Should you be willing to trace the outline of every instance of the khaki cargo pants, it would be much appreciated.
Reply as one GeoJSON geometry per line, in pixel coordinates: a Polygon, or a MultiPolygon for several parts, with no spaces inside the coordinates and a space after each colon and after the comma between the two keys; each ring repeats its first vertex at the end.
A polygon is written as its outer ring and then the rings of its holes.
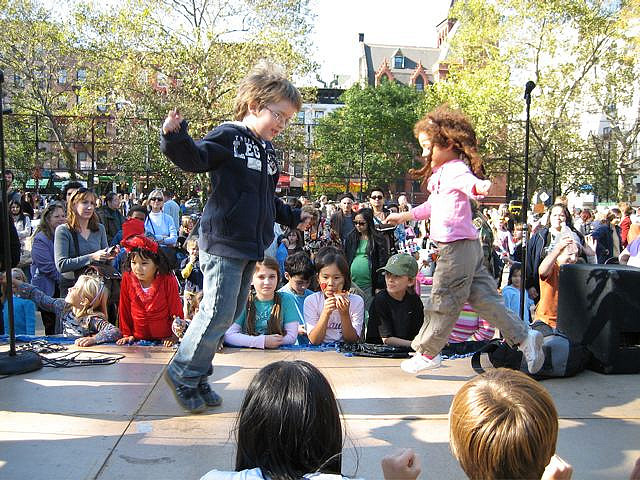
{"type": "Polygon", "coordinates": [[[432,356],[437,355],[446,344],[465,302],[469,303],[480,316],[499,329],[509,344],[513,345],[518,344],[526,338],[528,327],[517,315],[506,308],[502,296],[498,293],[496,282],[483,264],[482,249],[479,240],[459,240],[448,243],[438,243],[440,254],[434,275],[431,296],[425,306],[425,321],[420,331],[412,343],[412,348],[417,352],[432,356]]]}

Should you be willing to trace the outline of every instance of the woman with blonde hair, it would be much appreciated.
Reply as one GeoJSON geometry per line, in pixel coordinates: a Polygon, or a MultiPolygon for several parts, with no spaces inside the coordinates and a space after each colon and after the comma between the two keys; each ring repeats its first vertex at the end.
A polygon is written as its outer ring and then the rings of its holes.
{"type": "Polygon", "coordinates": [[[56,266],[61,275],[60,284],[60,293],[62,297],[66,296],[69,289],[74,284],[84,268],[93,263],[107,262],[115,257],[118,251],[109,252],[105,227],[101,224],[95,211],[96,207],[96,196],[94,192],[83,187],[75,191],[68,200],[67,209],[67,222],[57,227],[55,232],[54,249],[54,254],[56,266]]]}

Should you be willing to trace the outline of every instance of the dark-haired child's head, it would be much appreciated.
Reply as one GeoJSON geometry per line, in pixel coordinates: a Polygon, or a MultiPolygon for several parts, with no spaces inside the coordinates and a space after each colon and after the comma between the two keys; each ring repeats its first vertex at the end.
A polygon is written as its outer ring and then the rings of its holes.
{"type": "Polygon", "coordinates": [[[314,273],[314,265],[306,252],[300,251],[288,256],[284,264],[285,276],[292,291],[299,295],[304,295],[305,290],[307,289],[314,273]]]}
{"type": "Polygon", "coordinates": [[[515,370],[499,368],[476,377],[464,384],[454,397],[450,411],[450,445],[454,455],[469,478],[496,479],[519,479],[540,478],[555,452],[558,432],[558,417],[554,403],[549,393],[537,382],[523,373],[515,370]]]}
{"type": "Polygon", "coordinates": [[[320,249],[315,258],[315,267],[321,289],[328,296],[341,292],[350,290],[351,286],[351,275],[349,265],[342,251],[336,247],[328,246],[320,249]]]}
{"type": "Polygon", "coordinates": [[[132,272],[143,285],[150,284],[157,275],[167,275],[171,270],[167,258],[160,248],[157,253],[141,248],[135,248],[127,254],[123,266],[123,270],[132,272]]]}
{"type": "Polygon", "coordinates": [[[276,361],[264,367],[255,375],[246,392],[236,425],[237,441],[236,470],[260,468],[264,477],[291,480],[298,479],[311,472],[341,474],[342,429],[338,405],[329,382],[317,368],[305,361],[276,361]]]}
{"type": "Polygon", "coordinates": [[[522,264],[519,262],[513,262],[510,269],[509,273],[508,282],[509,285],[513,285],[516,289],[520,289],[521,283],[522,277],[521,279],[522,271],[522,264]]]}

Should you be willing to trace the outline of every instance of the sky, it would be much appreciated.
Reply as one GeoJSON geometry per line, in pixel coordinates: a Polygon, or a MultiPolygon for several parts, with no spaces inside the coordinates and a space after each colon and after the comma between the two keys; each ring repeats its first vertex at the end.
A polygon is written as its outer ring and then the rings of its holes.
{"type": "Polygon", "coordinates": [[[436,47],[436,25],[446,18],[452,0],[313,0],[312,7],[316,14],[315,28],[313,34],[313,41],[316,48],[316,58],[321,67],[321,77],[328,82],[332,80],[334,74],[355,75],[358,63],[358,33],[364,33],[365,43],[431,47],[436,47]]]}

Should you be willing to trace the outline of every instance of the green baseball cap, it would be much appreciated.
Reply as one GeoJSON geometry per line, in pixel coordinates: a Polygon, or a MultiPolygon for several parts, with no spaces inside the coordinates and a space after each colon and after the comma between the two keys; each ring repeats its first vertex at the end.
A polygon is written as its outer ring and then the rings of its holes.
{"type": "Polygon", "coordinates": [[[411,255],[402,253],[391,256],[385,266],[377,270],[379,271],[383,270],[398,276],[405,275],[412,278],[416,276],[418,271],[418,265],[415,259],[411,255]]]}

